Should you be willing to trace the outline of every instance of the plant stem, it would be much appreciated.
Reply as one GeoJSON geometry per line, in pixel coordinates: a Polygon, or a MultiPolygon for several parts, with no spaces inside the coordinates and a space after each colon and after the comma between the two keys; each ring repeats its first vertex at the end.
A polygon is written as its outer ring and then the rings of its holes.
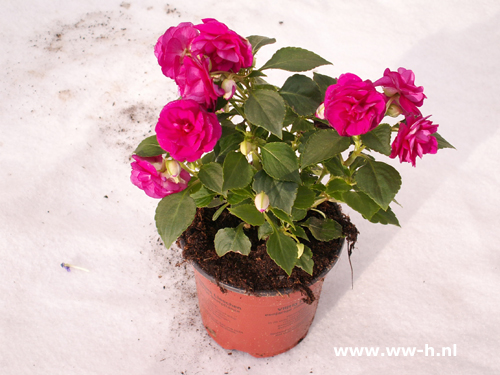
{"type": "Polygon", "coordinates": [[[343,162],[343,166],[349,167],[354,161],[362,152],[366,147],[367,146],[362,145],[361,139],[360,136],[354,136],[352,137],[353,139],[355,144],[355,148],[347,160],[343,162]]]}

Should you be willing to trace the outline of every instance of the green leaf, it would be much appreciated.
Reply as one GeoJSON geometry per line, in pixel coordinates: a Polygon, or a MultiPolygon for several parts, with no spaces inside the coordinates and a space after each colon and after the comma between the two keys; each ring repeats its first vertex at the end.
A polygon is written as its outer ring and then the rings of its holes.
{"type": "Polygon", "coordinates": [[[267,143],[279,142],[280,143],[286,143],[289,145],[291,145],[294,140],[295,142],[295,136],[294,134],[287,131],[283,131],[282,134],[282,139],[281,139],[276,136],[272,134],[271,134],[267,140],[267,143]]]}
{"type": "Polygon", "coordinates": [[[381,207],[376,203],[367,195],[361,192],[348,191],[343,193],[342,194],[342,200],[350,207],[360,213],[366,218],[370,220],[373,216],[381,207]]]}
{"type": "Polygon", "coordinates": [[[296,228],[291,227],[289,228],[290,232],[296,236],[304,239],[308,241],[309,241],[309,239],[305,231],[302,227],[298,226],[294,227],[296,228]]]}
{"type": "Polygon", "coordinates": [[[293,47],[285,47],[277,51],[259,70],[270,69],[280,69],[295,72],[301,72],[310,70],[322,65],[331,64],[331,63],[312,52],[301,48],[293,47]]]}
{"type": "Polygon", "coordinates": [[[252,71],[248,76],[250,78],[266,77],[268,76],[264,73],[260,71],[256,70],[252,71]]]}
{"type": "Polygon", "coordinates": [[[252,46],[252,53],[255,55],[256,52],[262,47],[266,45],[272,44],[276,42],[276,39],[272,38],[270,38],[263,36],[253,35],[246,38],[250,43],[252,46]]]}
{"type": "Polygon", "coordinates": [[[161,148],[158,143],[156,135],[152,136],[148,137],[142,141],[134,151],[135,154],[141,157],[151,157],[161,155],[167,152],[161,148]]]}
{"type": "Polygon", "coordinates": [[[400,227],[399,221],[394,213],[391,209],[390,206],[385,212],[382,208],[373,215],[369,221],[373,223],[379,223],[385,225],[390,224],[395,225],[400,227]]]}
{"type": "Polygon", "coordinates": [[[316,239],[320,241],[330,241],[335,238],[343,237],[343,230],[341,225],[337,222],[329,218],[323,219],[318,218],[314,217],[309,217],[306,221],[299,224],[308,228],[316,239]]]}
{"type": "Polygon", "coordinates": [[[298,250],[295,241],[280,231],[270,234],[266,244],[268,254],[276,263],[279,266],[289,275],[291,275],[293,269],[296,264],[297,260],[298,250]]]}
{"type": "Polygon", "coordinates": [[[286,109],[286,113],[285,117],[283,121],[283,127],[287,127],[289,125],[293,123],[299,118],[297,114],[289,107],[287,105],[286,109]]]}
{"type": "Polygon", "coordinates": [[[301,220],[305,218],[307,214],[307,210],[305,209],[300,209],[293,207],[292,210],[292,220],[296,222],[301,220]]]}
{"type": "Polygon", "coordinates": [[[314,124],[311,122],[300,117],[297,117],[297,118],[293,123],[291,130],[293,132],[297,132],[301,131],[303,132],[308,131],[314,129],[314,124]]]}
{"type": "Polygon", "coordinates": [[[326,187],[326,194],[330,196],[334,193],[337,192],[345,192],[351,190],[352,186],[350,185],[344,180],[340,178],[335,178],[328,183],[326,187]]]}
{"type": "Polygon", "coordinates": [[[391,135],[392,129],[390,125],[386,124],[381,124],[373,130],[367,133],[361,135],[361,139],[364,145],[373,150],[388,156],[391,154],[391,135]]]}
{"type": "Polygon", "coordinates": [[[216,212],[214,213],[212,217],[212,221],[216,221],[225,209],[228,207],[229,203],[226,203],[224,204],[218,208],[216,212]]]}
{"type": "Polygon", "coordinates": [[[309,165],[313,165],[333,157],[345,150],[350,146],[350,137],[341,137],[336,131],[328,129],[322,129],[312,134],[308,139],[305,145],[301,158],[301,164],[303,168],[309,165]]]}
{"type": "Polygon", "coordinates": [[[214,243],[216,252],[221,257],[230,251],[238,253],[245,255],[249,254],[251,250],[251,243],[246,235],[243,230],[243,222],[235,228],[226,228],[220,229],[217,233],[215,237],[214,243]]]}
{"type": "Polygon", "coordinates": [[[277,92],[270,90],[254,90],[250,95],[244,106],[245,115],[249,122],[253,124],[264,128],[282,139],[282,126],[286,111],[285,103],[282,97],[277,92]]]}
{"type": "Polygon", "coordinates": [[[231,190],[228,192],[227,201],[232,205],[237,204],[249,198],[253,198],[254,196],[249,187],[246,187],[242,189],[237,189],[231,190]]]}
{"type": "Polygon", "coordinates": [[[219,150],[218,157],[223,156],[234,150],[238,150],[239,148],[240,143],[244,140],[244,136],[243,134],[239,132],[235,132],[235,133],[229,135],[221,138],[218,143],[220,148],[219,150]]]}
{"type": "Polygon", "coordinates": [[[198,176],[203,185],[209,189],[223,195],[223,188],[222,190],[223,180],[223,170],[221,165],[215,162],[211,162],[202,166],[199,171],[198,176]]]}
{"type": "Polygon", "coordinates": [[[304,251],[302,255],[297,261],[296,266],[299,267],[312,276],[313,272],[314,262],[312,258],[313,254],[310,248],[305,245],[304,246],[304,251]]]}
{"type": "Polygon", "coordinates": [[[282,221],[294,226],[293,220],[288,214],[281,210],[277,208],[270,207],[271,212],[279,219],[282,221]]]}
{"type": "Polygon", "coordinates": [[[155,215],[155,220],[157,229],[166,247],[169,248],[176,239],[187,229],[194,219],[196,212],[196,206],[195,201],[189,196],[189,189],[187,189],[178,193],[172,194],[165,197],[160,201],[157,207],[155,215]]]}
{"type": "Polygon", "coordinates": [[[273,233],[273,229],[271,225],[266,221],[263,225],[259,226],[258,231],[258,236],[259,240],[261,240],[273,233]]]}
{"type": "Polygon", "coordinates": [[[323,162],[323,164],[331,175],[334,176],[342,177],[347,176],[346,172],[346,168],[343,166],[339,156],[337,156],[323,162]]]}
{"type": "Polygon", "coordinates": [[[322,101],[321,93],[319,88],[313,80],[306,76],[298,74],[295,74],[287,79],[280,91],[280,93],[287,103],[298,115],[305,116],[309,116],[315,113],[322,101]]]}
{"type": "Polygon", "coordinates": [[[214,208],[219,206],[226,202],[222,200],[218,197],[217,197],[213,199],[212,202],[205,207],[210,208],[214,208]]]}
{"type": "Polygon", "coordinates": [[[438,149],[448,148],[452,148],[454,149],[456,148],[447,141],[439,134],[437,132],[430,135],[433,136],[437,139],[438,143],[438,149]]]}
{"type": "Polygon", "coordinates": [[[215,154],[212,150],[212,152],[205,154],[201,159],[201,163],[203,164],[207,164],[215,161],[215,154]]]}
{"type": "Polygon", "coordinates": [[[299,209],[308,209],[312,206],[314,202],[316,197],[316,193],[312,190],[309,188],[305,186],[299,186],[298,188],[297,195],[296,199],[295,199],[293,207],[299,209]]]}
{"type": "Polygon", "coordinates": [[[212,191],[208,189],[204,186],[203,186],[195,193],[191,194],[191,196],[194,200],[197,207],[205,207],[209,205],[212,201],[216,194],[212,191]]]}
{"type": "Polygon", "coordinates": [[[261,147],[262,159],[263,168],[269,176],[281,181],[291,181],[301,183],[299,172],[298,170],[299,166],[298,159],[291,146],[285,143],[274,142],[272,143],[268,143],[261,147]]]}
{"type": "Polygon", "coordinates": [[[257,194],[263,191],[269,196],[270,204],[273,207],[279,208],[288,214],[290,214],[295,199],[297,194],[298,184],[286,181],[280,181],[273,178],[266,174],[264,170],[260,170],[254,177],[254,181],[252,187],[257,194]]]}
{"type": "Polygon", "coordinates": [[[225,191],[230,189],[234,189],[243,188],[251,183],[253,173],[252,168],[249,164],[246,158],[243,154],[236,152],[230,152],[226,157],[224,161],[223,168],[223,183],[222,190],[225,191]]]}
{"type": "Polygon", "coordinates": [[[357,183],[359,190],[365,193],[377,203],[381,207],[386,211],[389,205],[399,190],[401,185],[401,177],[395,168],[385,163],[369,160],[367,160],[366,164],[357,171],[354,175],[354,179],[357,183]]]}
{"type": "Polygon", "coordinates": [[[328,87],[337,83],[337,79],[321,74],[314,72],[313,75],[313,79],[314,81],[318,86],[321,92],[322,96],[322,98],[324,98],[326,90],[328,89],[328,87]]]}
{"type": "Polygon", "coordinates": [[[258,211],[254,204],[244,204],[234,207],[228,209],[231,213],[247,223],[254,226],[259,226],[264,224],[265,220],[263,213],[258,211]]]}

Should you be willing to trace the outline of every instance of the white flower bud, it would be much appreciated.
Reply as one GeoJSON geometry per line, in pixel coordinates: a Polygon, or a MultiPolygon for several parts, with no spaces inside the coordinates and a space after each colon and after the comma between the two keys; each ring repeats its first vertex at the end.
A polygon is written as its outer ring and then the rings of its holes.
{"type": "Polygon", "coordinates": [[[391,117],[397,117],[403,113],[402,108],[396,103],[394,102],[393,101],[387,109],[386,114],[387,115],[391,117]]]}
{"type": "Polygon", "coordinates": [[[315,115],[316,115],[317,118],[325,120],[325,106],[323,102],[318,108],[315,115]]]}
{"type": "Polygon", "coordinates": [[[222,82],[221,86],[224,91],[225,91],[224,98],[224,99],[229,100],[234,94],[236,90],[236,84],[234,80],[230,79],[226,79],[222,82]]]}
{"type": "Polygon", "coordinates": [[[182,170],[182,169],[179,163],[175,160],[169,160],[165,162],[166,169],[168,173],[170,176],[175,178],[178,177],[182,170]]]}
{"type": "Polygon", "coordinates": [[[297,245],[298,253],[297,259],[300,259],[304,252],[304,244],[300,243],[295,244],[297,245]]]}
{"type": "Polygon", "coordinates": [[[240,143],[240,152],[244,155],[246,156],[247,155],[254,151],[256,148],[256,146],[252,143],[246,140],[244,140],[244,141],[240,143]]]}
{"type": "Polygon", "coordinates": [[[268,209],[269,205],[269,198],[263,191],[256,195],[255,200],[255,205],[257,209],[261,212],[265,212],[268,209]]]}

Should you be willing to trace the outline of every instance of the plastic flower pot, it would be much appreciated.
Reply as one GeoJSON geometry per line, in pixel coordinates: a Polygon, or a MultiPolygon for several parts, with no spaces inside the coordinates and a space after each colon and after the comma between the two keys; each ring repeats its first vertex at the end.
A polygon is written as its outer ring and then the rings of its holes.
{"type": "Polygon", "coordinates": [[[209,335],[222,347],[229,350],[237,350],[249,353],[255,357],[271,357],[287,351],[294,347],[304,339],[307,334],[315,315],[324,280],[327,274],[336,263],[337,257],[327,269],[314,279],[309,286],[315,297],[314,301],[310,304],[305,303],[304,294],[299,291],[288,289],[273,291],[259,291],[249,294],[242,289],[223,283],[216,284],[215,279],[206,273],[193,261],[200,311],[203,323],[209,335]]]}

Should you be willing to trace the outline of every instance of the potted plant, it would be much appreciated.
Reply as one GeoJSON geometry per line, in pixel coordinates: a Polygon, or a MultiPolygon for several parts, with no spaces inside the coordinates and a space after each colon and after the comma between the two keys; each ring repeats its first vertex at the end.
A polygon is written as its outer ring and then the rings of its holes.
{"type": "Polygon", "coordinates": [[[155,134],[142,141],[133,154],[131,181],[150,197],[160,199],[155,216],[158,231],[167,248],[180,237],[185,259],[191,260],[194,266],[202,318],[209,334],[225,348],[243,350],[255,356],[271,356],[290,349],[305,336],[314,316],[323,279],[336,260],[346,237],[350,256],[358,231],[338,207],[344,203],[373,223],[400,225],[390,206],[401,186],[401,177],[395,168],[374,158],[381,155],[415,165],[417,156],[436,153],[439,148],[453,147],[437,133],[438,126],[419,112],[425,97],[422,87],[415,86],[413,71],[401,68],[394,72],[388,69],[375,83],[348,72],[335,78],[315,72],[310,76],[300,74],[330,63],[313,52],[300,48],[282,47],[264,64],[257,67],[255,57],[261,47],[274,43],[275,39],[255,35],[243,38],[215,19],[204,19],[202,24],[182,23],[169,29],[159,38],[154,51],[164,75],[174,80],[179,87],[180,99],[169,102],[160,112],[155,134]],[[266,82],[266,73],[270,68],[293,72],[280,88],[266,82]],[[383,121],[386,116],[397,118],[392,125],[383,121]]]}

